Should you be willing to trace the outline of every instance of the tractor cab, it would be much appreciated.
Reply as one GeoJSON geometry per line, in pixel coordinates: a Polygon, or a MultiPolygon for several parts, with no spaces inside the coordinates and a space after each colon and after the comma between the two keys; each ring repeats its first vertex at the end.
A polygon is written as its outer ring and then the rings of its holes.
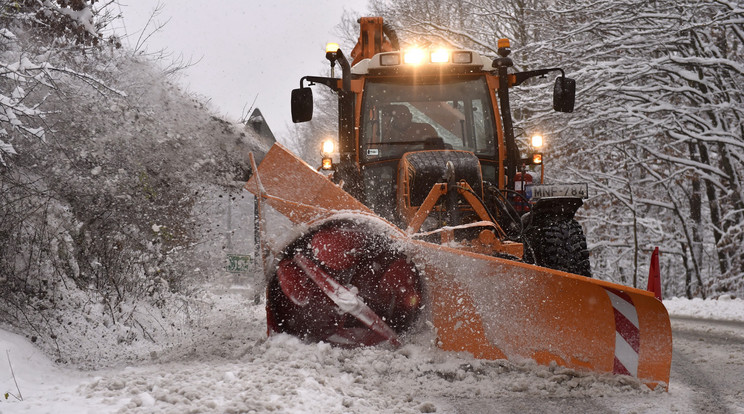
{"type": "Polygon", "coordinates": [[[488,159],[494,159],[496,155],[495,134],[496,127],[487,87],[484,78],[451,79],[444,83],[415,83],[411,79],[371,79],[366,82],[362,110],[360,135],[361,147],[360,162],[365,164],[400,158],[403,153],[411,151],[452,149],[469,151],[488,159]]]}
{"type": "Polygon", "coordinates": [[[499,39],[497,55],[494,59],[466,49],[401,49],[394,34],[386,29],[380,18],[366,18],[361,21],[362,33],[352,53],[353,67],[336,43],[327,45],[326,58],[331,62],[331,77],[304,76],[300,81],[300,88],[292,91],[292,113],[294,123],[312,119],[312,84],[324,84],[338,94],[339,123],[338,151],[334,157],[324,155],[322,169],[333,170],[332,180],[374,212],[408,232],[441,244],[450,241],[470,246],[486,245],[490,255],[505,254],[528,262],[585,275],[590,274],[585,238],[573,215],[583,202],[578,195],[586,196],[586,184],[536,189],[524,166],[542,163],[542,154],[523,154],[515,138],[510,105],[510,90],[531,78],[559,72],[553,90],[553,110],[572,113],[574,105],[575,84],[560,67],[514,72],[508,39],[499,39]],[[570,252],[560,257],[550,254],[557,246],[570,252]],[[341,78],[333,77],[336,64],[342,68],[341,78]],[[547,233],[561,233],[561,237],[547,239],[547,233]],[[539,200],[529,194],[550,194],[539,200]],[[520,244],[519,250],[509,243],[520,244]]]}
{"type": "Polygon", "coordinates": [[[427,151],[450,151],[450,155],[438,154],[439,159],[460,156],[458,152],[466,152],[476,155],[470,157],[476,164],[470,168],[478,168],[478,159],[486,168],[482,178],[491,182],[496,182],[497,147],[495,143],[497,127],[486,81],[483,76],[432,78],[428,81],[409,77],[396,77],[392,76],[366,79],[362,102],[359,133],[359,161],[363,183],[363,195],[366,202],[374,211],[389,220],[400,223],[402,219],[396,203],[399,181],[401,158],[408,153],[427,151]]]}

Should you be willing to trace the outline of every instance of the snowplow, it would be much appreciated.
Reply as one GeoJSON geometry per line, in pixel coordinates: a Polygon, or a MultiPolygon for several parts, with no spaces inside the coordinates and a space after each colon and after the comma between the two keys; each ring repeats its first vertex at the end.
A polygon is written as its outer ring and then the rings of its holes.
{"type": "Polygon", "coordinates": [[[651,292],[591,278],[585,235],[574,216],[586,192],[586,185],[528,186],[526,166],[540,166],[543,154],[535,152],[524,158],[513,132],[509,93],[528,79],[559,71],[553,89],[553,109],[562,112],[573,112],[576,83],[559,68],[515,72],[507,39],[500,39],[497,58],[489,58],[471,50],[401,50],[396,34],[378,17],[360,18],[360,36],[349,61],[337,45],[330,44],[325,53],[332,67],[331,77],[305,76],[291,95],[293,122],[306,122],[313,117],[312,85],[325,85],[338,95],[339,131],[337,145],[324,145],[322,167],[311,166],[278,143],[271,148],[244,187],[290,220],[301,235],[276,251],[265,252],[267,326],[269,334],[282,333],[348,347],[387,343],[395,347],[417,330],[432,329],[437,347],[486,359],[532,360],[543,365],[555,364],[573,369],[633,376],[650,386],[668,385],[672,353],[671,328],[666,308],[651,292]],[[335,65],[341,66],[341,78],[333,76],[335,65]]]}

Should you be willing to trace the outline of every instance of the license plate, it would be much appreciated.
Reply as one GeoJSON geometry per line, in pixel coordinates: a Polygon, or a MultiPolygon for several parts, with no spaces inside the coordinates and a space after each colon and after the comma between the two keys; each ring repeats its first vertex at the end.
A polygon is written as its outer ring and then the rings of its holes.
{"type": "Polygon", "coordinates": [[[538,198],[557,197],[572,197],[585,199],[588,198],[588,183],[577,183],[575,184],[560,184],[536,185],[528,186],[527,194],[531,193],[531,198],[538,199],[538,198]]]}

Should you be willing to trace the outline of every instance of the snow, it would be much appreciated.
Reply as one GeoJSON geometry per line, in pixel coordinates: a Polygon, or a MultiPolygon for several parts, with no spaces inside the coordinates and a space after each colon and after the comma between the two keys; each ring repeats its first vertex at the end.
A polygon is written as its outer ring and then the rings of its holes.
{"type": "MultiPolygon", "coordinates": [[[[669,393],[650,390],[631,378],[581,373],[559,367],[547,367],[526,363],[475,360],[468,355],[442,352],[432,345],[431,335],[425,332],[403,339],[405,345],[395,350],[387,346],[358,349],[342,349],[323,343],[306,343],[287,335],[265,336],[264,306],[249,300],[252,292],[244,286],[232,286],[207,297],[213,304],[185,336],[184,343],[167,349],[143,349],[139,359],[122,366],[90,370],[55,364],[27,339],[0,329],[0,350],[4,351],[0,363],[0,392],[10,394],[0,402],[0,413],[110,413],[116,412],[165,413],[204,412],[381,413],[457,412],[458,407],[468,407],[473,413],[497,400],[504,407],[518,407],[528,400],[530,412],[542,405],[554,407],[561,402],[596,409],[605,406],[623,412],[686,412],[693,409],[689,400],[692,391],[684,385],[672,383],[669,393]]],[[[744,300],[721,296],[718,300],[684,299],[676,298],[665,301],[672,316],[698,317],[744,321],[744,300]]]]}
{"type": "Polygon", "coordinates": [[[93,12],[87,5],[80,10],[74,10],[71,8],[64,8],[58,6],[47,0],[43,4],[49,9],[54,10],[58,13],[68,16],[89,33],[94,36],[97,36],[98,31],[93,23],[93,12]]]}
{"type": "Polygon", "coordinates": [[[707,319],[735,321],[744,321],[744,299],[738,298],[733,298],[729,295],[722,295],[716,300],[704,300],[700,298],[694,298],[691,300],[684,298],[674,298],[663,301],[670,315],[707,319]]]}

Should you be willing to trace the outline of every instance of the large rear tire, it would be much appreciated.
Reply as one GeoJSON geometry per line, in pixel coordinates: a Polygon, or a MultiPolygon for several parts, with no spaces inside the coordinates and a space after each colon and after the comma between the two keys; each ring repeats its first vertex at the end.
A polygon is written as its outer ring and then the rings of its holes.
{"type": "Polygon", "coordinates": [[[584,233],[580,224],[574,219],[543,222],[540,226],[531,225],[526,229],[525,234],[534,253],[536,265],[542,266],[588,277],[591,277],[589,254],[584,233]]]}

